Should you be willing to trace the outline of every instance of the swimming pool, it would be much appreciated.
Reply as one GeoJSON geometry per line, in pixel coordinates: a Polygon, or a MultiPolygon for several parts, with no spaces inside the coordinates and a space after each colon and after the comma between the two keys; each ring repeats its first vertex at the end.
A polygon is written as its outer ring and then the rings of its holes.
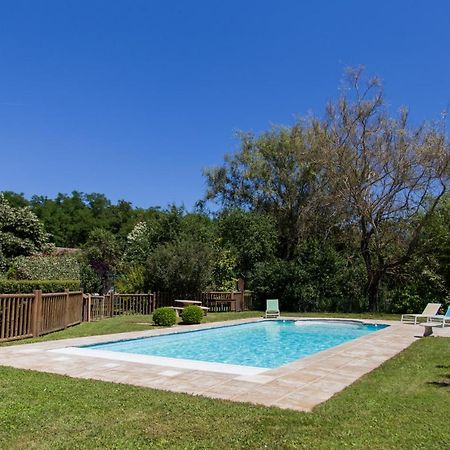
{"type": "Polygon", "coordinates": [[[385,328],[388,325],[377,325],[346,321],[317,321],[271,320],[176,333],[136,339],[95,344],[81,347],[88,349],[169,358],[217,363],[268,369],[278,367],[299,359],[385,328]]]}

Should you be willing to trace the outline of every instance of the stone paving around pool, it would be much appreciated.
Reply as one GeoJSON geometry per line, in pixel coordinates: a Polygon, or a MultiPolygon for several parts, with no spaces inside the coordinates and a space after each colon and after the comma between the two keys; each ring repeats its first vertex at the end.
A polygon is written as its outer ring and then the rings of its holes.
{"type": "MultiPolygon", "coordinates": [[[[50,341],[31,344],[21,344],[0,348],[0,365],[64,375],[79,378],[92,379],[205,396],[215,398],[304,411],[310,411],[317,405],[327,400],[362,376],[403,350],[423,334],[423,327],[391,321],[363,320],[364,323],[390,324],[391,326],[278,368],[265,370],[258,374],[237,374],[152,364],[145,362],[134,362],[74,354],[69,353],[66,348],[103,342],[153,336],[177,332],[251,322],[262,319],[244,319],[232,321],[188,326],[178,326],[166,329],[50,341]]],[[[450,327],[434,329],[434,335],[450,337],[450,327]]]]}

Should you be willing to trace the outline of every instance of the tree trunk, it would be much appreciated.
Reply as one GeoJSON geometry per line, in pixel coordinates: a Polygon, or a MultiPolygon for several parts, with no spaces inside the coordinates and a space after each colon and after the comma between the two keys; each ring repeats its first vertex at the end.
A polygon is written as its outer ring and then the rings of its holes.
{"type": "Polygon", "coordinates": [[[368,279],[367,288],[366,288],[369,306],[369,311],[374,312],[378,312],[379,308],[379,290],[381,278],[381,273],[368,273],[368,279]]]}

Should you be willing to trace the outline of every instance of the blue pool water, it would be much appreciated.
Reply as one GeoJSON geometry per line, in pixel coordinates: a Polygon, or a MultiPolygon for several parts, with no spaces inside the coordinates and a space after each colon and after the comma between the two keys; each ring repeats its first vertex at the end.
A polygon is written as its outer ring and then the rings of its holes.
{"type": "Polygon", "coordinates": [[[145,355],[169,357],[211,362],[267,368],[274,368],[379,330],[387,325],[369,325],[350,322],[301,321],[301,322],[277,320],[278,321],[264,321],[168,335],[90,345],[86,348],[145,355]]]}

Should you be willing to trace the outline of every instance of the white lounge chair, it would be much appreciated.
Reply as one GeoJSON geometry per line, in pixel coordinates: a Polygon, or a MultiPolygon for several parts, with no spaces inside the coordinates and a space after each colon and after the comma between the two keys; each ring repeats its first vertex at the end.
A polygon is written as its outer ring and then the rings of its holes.
{"type": "Polygon", "coordinates": [[[417,324],[417,320],[420,318],[426,318],[428,321],[430,317],[435,316],[436,316],[438,312],[441,305],[440,303],[428,303],[427,305],[421,314],[403,314],[401,317],[401,322],[405,322],[410,323],[417,324]]]}
{"type": "Polygon", "coordinates": [[[447,323],[450,327],[450,306],[449,306],[445,314],[446,315],[438,315],[430,316],[428,320],[430,321],[428,322],[437,322],[442,324],[442,328],[444,328],[447,323]]]}
{"type": "Polygon", "coordinates": [[[279,304],[279,300],[277,299],[268,299],[266,302],[266,307],[265,318],[278,318],[280,315],[279,304]]]}

